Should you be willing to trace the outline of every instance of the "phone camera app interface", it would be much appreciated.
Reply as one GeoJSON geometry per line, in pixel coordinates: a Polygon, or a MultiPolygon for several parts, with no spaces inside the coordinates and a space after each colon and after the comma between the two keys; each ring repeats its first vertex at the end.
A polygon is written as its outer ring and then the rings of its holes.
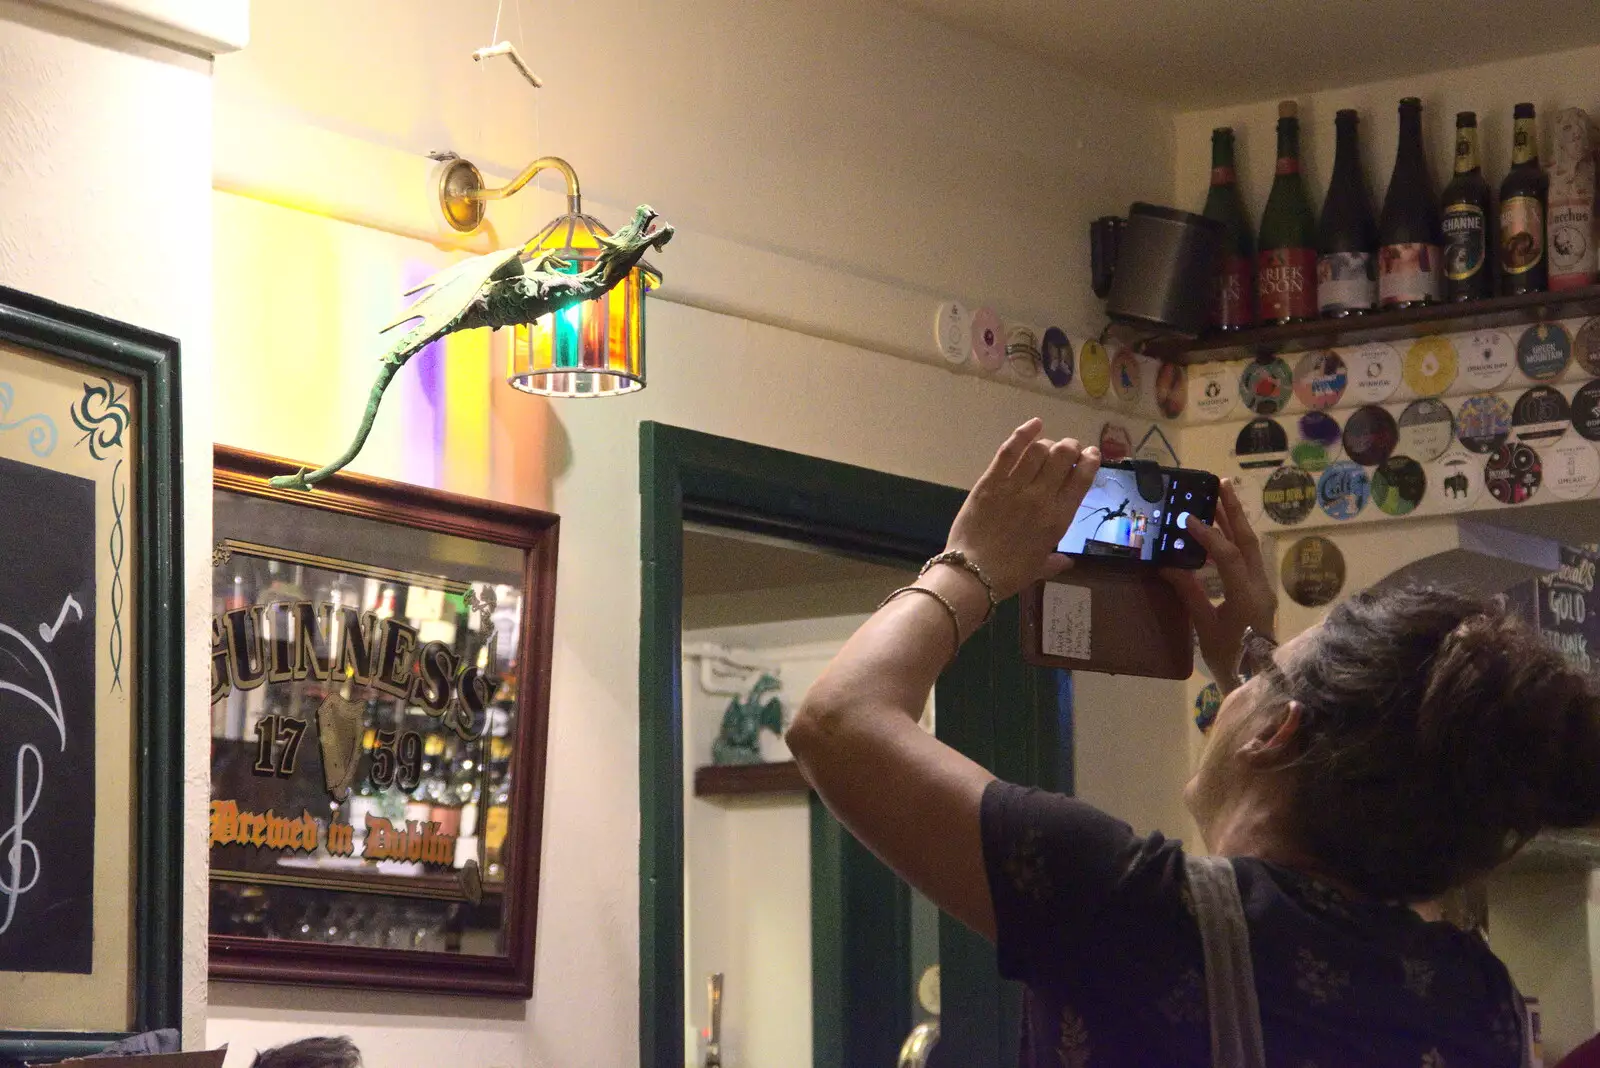
{"type": "Polygon", "coordinates": [[[1157,548],[1167,487],[1167,476],[1151,479],[1148,475],[1142,480],[1133,470],[1102,467],[1057,550],[1074,555],[1111,557],[1134,560],[1151,560],[1157,548]]]}

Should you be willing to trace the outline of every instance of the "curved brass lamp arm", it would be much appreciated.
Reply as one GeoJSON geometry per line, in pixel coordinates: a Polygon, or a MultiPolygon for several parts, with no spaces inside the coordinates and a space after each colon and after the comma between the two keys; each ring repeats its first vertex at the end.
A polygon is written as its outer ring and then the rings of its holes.
{"type": "Polygon", "coordinates": [[[570,164],[558,157],[546,156],[534,160],[506,185],[496,188],[482,188],[466,194],[469,198],[482,201],[505,199],[519,191],[539,173],[551,169],[559,171],[565,180],[569,214],[581,213],[581,194],[578,176],[570,164]]]}

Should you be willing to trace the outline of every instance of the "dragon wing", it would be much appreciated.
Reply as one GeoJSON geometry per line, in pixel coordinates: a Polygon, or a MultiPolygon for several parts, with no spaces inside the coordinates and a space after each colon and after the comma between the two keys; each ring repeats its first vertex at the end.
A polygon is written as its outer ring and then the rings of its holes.
{"type": "Polygon", "coordinates": [[[408,323],[416,324],[395,337],[382,356],[383,362],[394,364],[402,363],[419,349],[450,332],[491,282],[519,275],[522,271],[517,259],[521,252],[520,247],[515,246],[456,262],[409,291],[405,295],[426,291],[393,321],[380,330],[380,337],[408,323]]]}

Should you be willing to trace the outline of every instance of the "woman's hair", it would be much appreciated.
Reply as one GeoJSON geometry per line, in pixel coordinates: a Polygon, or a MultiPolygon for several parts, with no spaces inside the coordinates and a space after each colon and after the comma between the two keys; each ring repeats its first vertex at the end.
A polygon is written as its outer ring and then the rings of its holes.
{"type": "Polygon", "coordinates": [[[360,1052],[348,1037],[312,1037],[260,1052],[252,1063],[252,1068],[361,1068],[362,1062],[360,1052]]]}
{"type": "Polygon", "coordinates": [[[1322,864],[1357,888],[1384,900],[1426,901],[1502,863],[1545,826],[1579,827],[1600,817],[1600,703],[1588,677],[1573,668],[1498,599],[1491,601],[1448,590],[1414,587],[1361,593],[1333,609],[1283,673],[1289,694],[1304,706],[1292,817],[1298,839],[1322,864]]]}

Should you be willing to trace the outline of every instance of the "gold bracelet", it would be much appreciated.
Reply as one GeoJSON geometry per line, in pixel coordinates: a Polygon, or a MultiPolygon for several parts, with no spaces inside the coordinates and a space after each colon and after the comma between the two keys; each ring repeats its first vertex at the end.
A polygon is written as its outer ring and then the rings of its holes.
{"type": "Polygon", "coordinates": [[[896,589],[886,596],[875,611],[880,610],[893,600],[906,593],[921,593],[933,598],[942,605],[949,617],[952,626],[954,642],[954,649],[951,655],[952,660],[959,651],[962,644],[961,628],[957,611],[951,602],[935,590],[921,586],[911,585],[896,589]]]}
{"type": "Polygon", "coordinates": [[[929,559],[919,571],[919,577],[924,575],[936,565],[947,564],[965,571],[977,578],[984,588],[988,603],[988,608],[984,618],[979,622],[980,627],[994,616],[998,604],[992,583],[978,565],[968,557],[966,553],[959,549],[951,549],[942,552],[929,559]]]}

